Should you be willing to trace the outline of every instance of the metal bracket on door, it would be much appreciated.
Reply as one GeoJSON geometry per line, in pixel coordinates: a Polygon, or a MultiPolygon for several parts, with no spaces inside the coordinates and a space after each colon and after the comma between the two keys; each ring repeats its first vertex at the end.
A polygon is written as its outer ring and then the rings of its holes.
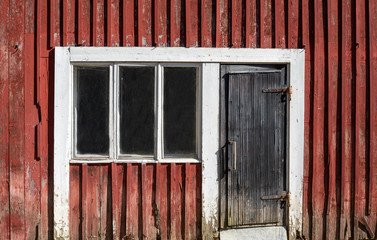
{"type": "Polygon", "coordinates": [[[285,191],[281,191],[283,192],[279,195],[275,195],[263,196],[260,198],[263,200],[276,200],[280,199],[281,201],[285,201],[290,199],[290,194],[285,191]]]}
{"type": "Polygon", "coordinates": [[[291,101],[292,92],[292,88],[291,86],[289,87],[284,88],[270,89],[263,89],[262,92],[265,93],[281,93],[285,92],[285,93],[289,94],[289,100],[291,101]]]}
{"type": "Polygon", "coordinates": [[[236,170],[236,165],[237,161],[236,154],[236,145],[237,147],[236,141],[231,140],[227,142],[229,143],[227,144],[231,144],[232,146],[232,159],[233,161],[232,168],[229,168],[228,166],[228,171],[236,170]]]}

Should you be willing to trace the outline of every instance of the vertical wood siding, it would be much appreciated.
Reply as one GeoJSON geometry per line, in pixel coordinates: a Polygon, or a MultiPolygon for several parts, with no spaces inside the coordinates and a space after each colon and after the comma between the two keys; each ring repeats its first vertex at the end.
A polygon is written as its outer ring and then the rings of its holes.
{"type": "MultiPolygon", "coordinates": [[[[377,232],[377,9],[377,2],[365,0],[232,0],[7,0],[0,0],[0,197],[3,208],[0,212],[0,239],[31,239],[52,237],[53,135],[53,116],[54,46],[128,46],[294,48],[306,48],[305,74],[305,148],[303,230],[301,234],[307,239],[360,239],[377,232]]],[[[201,235],[201,164],[108,164],[104,165],[71,165],[70,228],[72,239],[122,237],[174,239],[194,239],[201,235]]]]}

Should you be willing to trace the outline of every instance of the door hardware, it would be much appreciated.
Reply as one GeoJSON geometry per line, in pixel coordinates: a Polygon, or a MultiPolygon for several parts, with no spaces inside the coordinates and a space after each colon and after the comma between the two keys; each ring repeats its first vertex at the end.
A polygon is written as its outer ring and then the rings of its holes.
{"type": "Polygon", "coordinates": [[[262,92],[265,93],[284,93],[284,92],[288,94],[289,94],[289,100],[291,100],[292,92],[292,88],[291,86],[289,87],[284,88],[268,89],[263,89],[262,92]]]}

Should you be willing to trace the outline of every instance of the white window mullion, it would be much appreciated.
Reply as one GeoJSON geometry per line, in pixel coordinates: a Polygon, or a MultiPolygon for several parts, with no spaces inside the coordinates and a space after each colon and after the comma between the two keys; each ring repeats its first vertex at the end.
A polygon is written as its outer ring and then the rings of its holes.
{"type": "Polygon", "coordinates": [[[118,108],[119,104],[118,101],[119,97],[118,96],[119,93],[118,88],[119,90],[118,83],[118,71],[118,64],[115,63],[111,65],[111,84],[112,90],[110,96],[111,102],[111,106],[110,118],[109,120],[112,125],[111,126],[111,133],[110,140],[111,138],[110,147],[110,157],[114,162],[116,158],[117,160],[118,152],[119,141],[118,126],[118,108]]]}
{"type": "Polygon", "coordinates": [[[159,161],[163,158],[163,140],[162,142],[163,136],[163,84],[162,78],[163,74],[163,69],[160,63],[159,65],[158,63],[157,68],[155,81],[156,83],[156,90],[155,94],[156,98],[155,110],[156,118],[156,129],[155,133],[156,143],[156,147],[155,151],[156,155],[156,160],[159,161]]]}

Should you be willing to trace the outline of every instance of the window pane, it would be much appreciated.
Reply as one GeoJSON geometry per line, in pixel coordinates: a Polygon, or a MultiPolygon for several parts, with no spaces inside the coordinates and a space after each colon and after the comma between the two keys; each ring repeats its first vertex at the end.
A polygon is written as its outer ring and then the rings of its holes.
{"type": "Polygon", "coordinates": [[[155,72],[154,67],[120,67],[120,154],[153,155],[154,149],[154,76],[155,72]]]}
{"type": "Polygon", "coordinates": [[[77,67],[76,98],[76,117],[77,121],[76,126],[77,134],[76,145],[78,154],[90,154],[109,155],[109,67],[77,67]]]}
{"type": "Polygon", "coordinates": [[[164,125],[164,155],[177,155],[196,156],[196,114],[197,72],[197,68],[193,67],[165,67],[164,70],[164,125]]]}

